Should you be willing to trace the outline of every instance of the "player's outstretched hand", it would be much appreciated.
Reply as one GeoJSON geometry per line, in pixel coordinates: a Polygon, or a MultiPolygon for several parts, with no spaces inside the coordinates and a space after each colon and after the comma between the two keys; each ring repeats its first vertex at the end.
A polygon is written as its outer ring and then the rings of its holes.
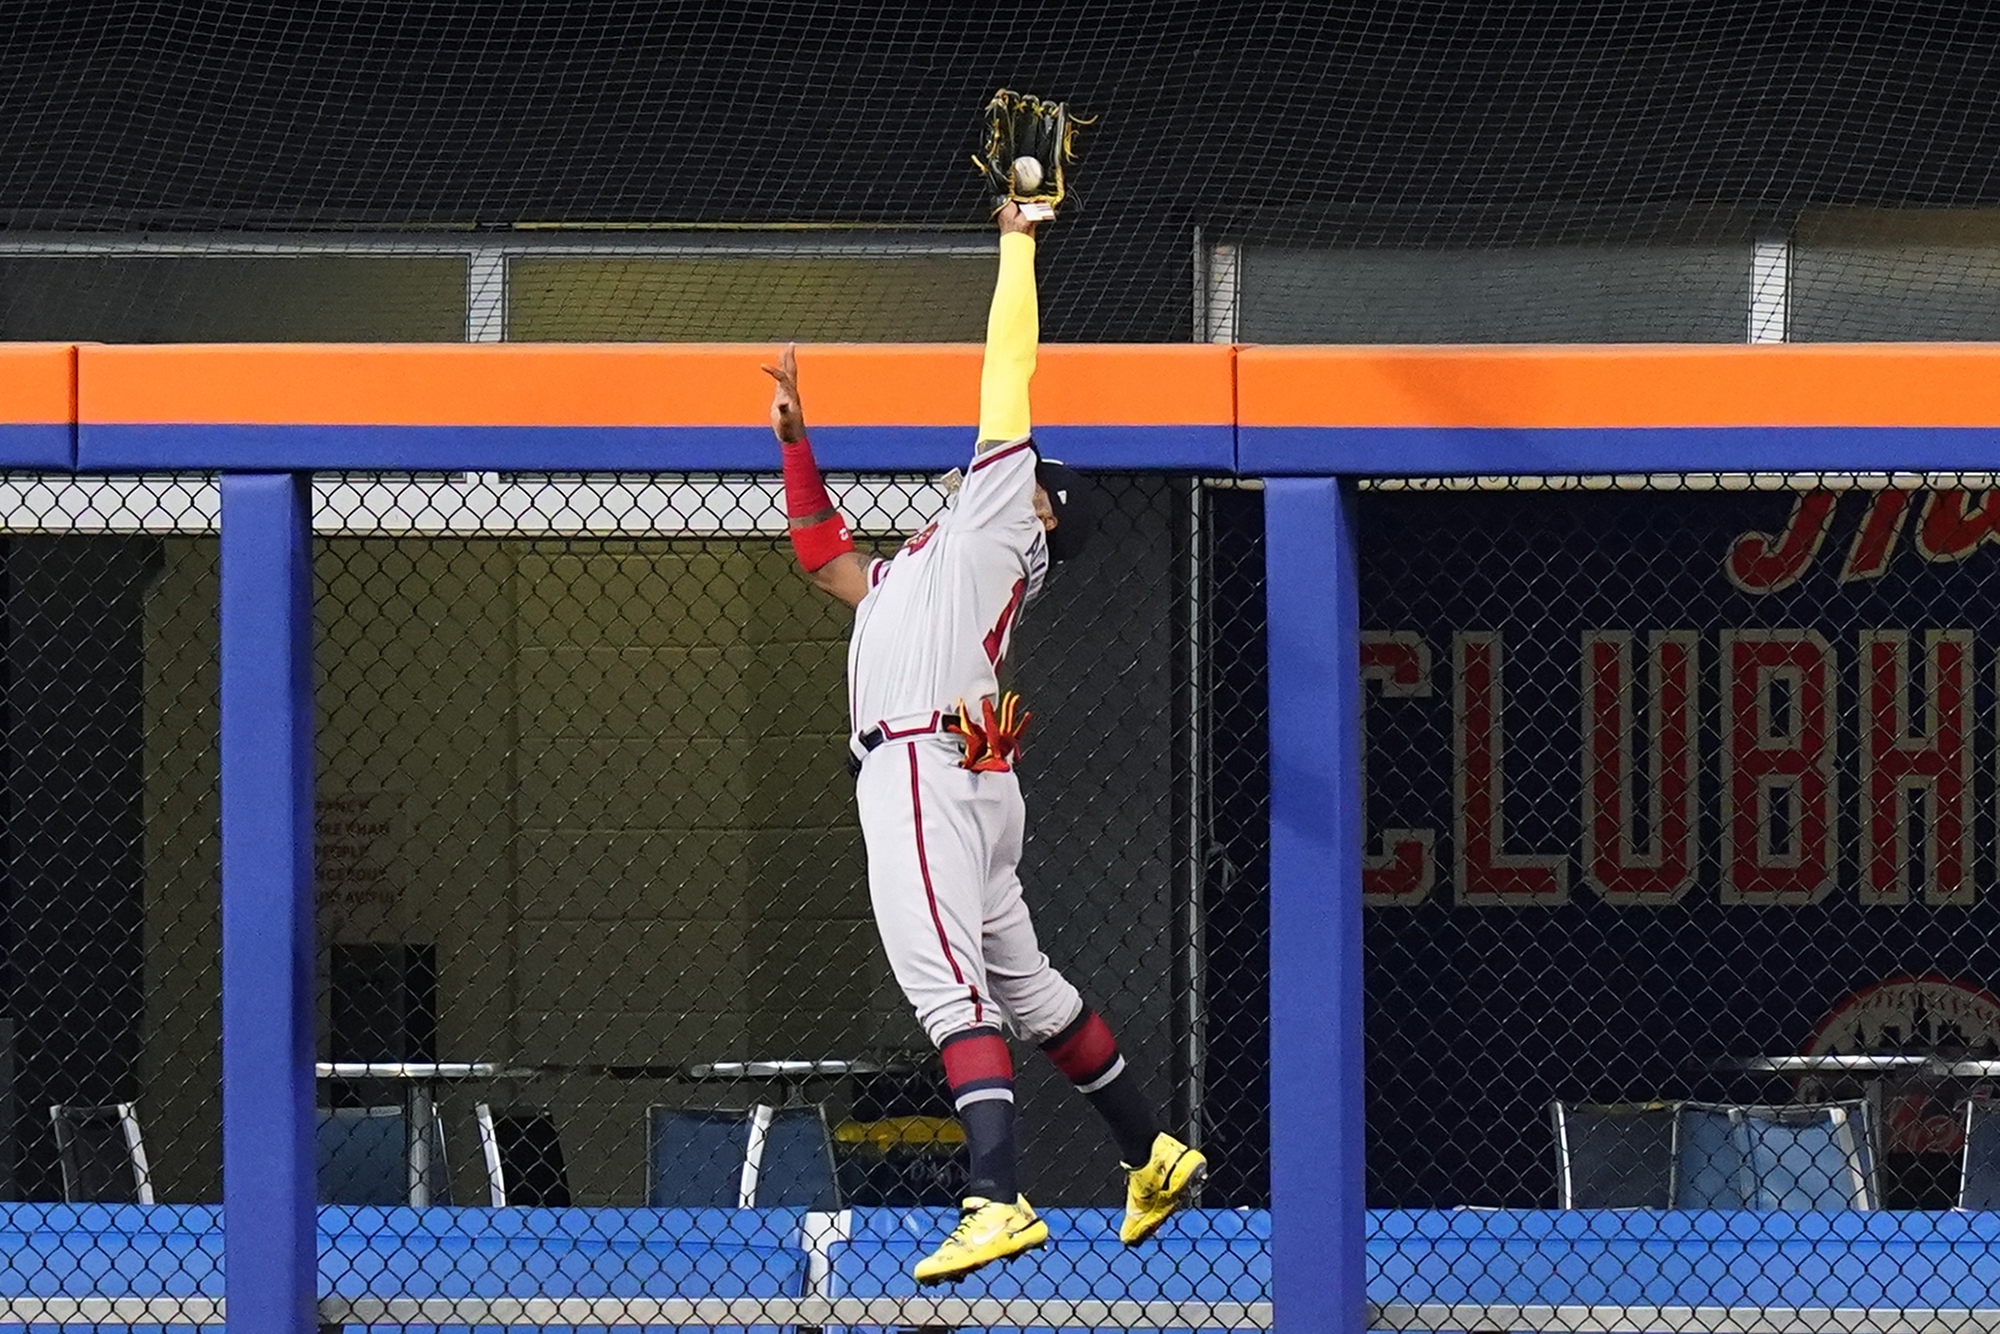
{"type": "Polygon", "coordinates": [[[806,438],[806,429],[798,386],[798,374],[794,345],[788,343],[779,353],[776,365],[765,365],[760,368],[776,382],[771,408],[771,425],[778,439],[784,443],[796,443],[806,438]]]}
{"type": "Polygon", "coordinates": [[[1018,232],[1034,236],[1037,223],[1024,216],[1019,205],[1010,200],[1002,205],[994,216],[1000,232],[1004,234],[1018,232]]]}

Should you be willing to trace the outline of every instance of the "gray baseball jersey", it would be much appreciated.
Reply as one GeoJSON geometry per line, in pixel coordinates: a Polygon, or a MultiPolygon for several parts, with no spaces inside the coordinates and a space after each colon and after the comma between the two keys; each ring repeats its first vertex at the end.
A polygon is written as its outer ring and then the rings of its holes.
{"type": "Polygon", "coordinates": [[[998,670],[1023,605],[1040,591],[1050,563],[1045,534],[1033,507],[1036,455],[1032,440],[1022,439],[978,455],[939,518],[909,539],[892,559],[873,561],[869,568],[870,590],[859,605],[848,653],[849,705],[853,730],[860,733],[883,721],[956,708],[961,700],[971,709],[998,692],[998,670]]]}
{"type": "Polygon", "coordinates": [[[865,752],[856,786],[875,920],[896,977],[934,1044],[967,1027],[1007,1023],[1024,1036],[1046,1039],[1074,1018],[1083,1003],[1074,988],[1053,969],[1038,945],[1016,873],[1025,825],[1018,779],[1011,771],[973,772],[960,765],[960,744],[941,722],[962,703],[973,714],[999,691],[998,676],[1022,608],[1041,589],[1049,567],[1046,535],[1033,507],[1037,453],[1025,438],[977,455],[944,512],[891,558],[869,565],[870,590],[858,607],[848,655],[849,712],[856,737],[880,728],[882,743],[865,752]]]}

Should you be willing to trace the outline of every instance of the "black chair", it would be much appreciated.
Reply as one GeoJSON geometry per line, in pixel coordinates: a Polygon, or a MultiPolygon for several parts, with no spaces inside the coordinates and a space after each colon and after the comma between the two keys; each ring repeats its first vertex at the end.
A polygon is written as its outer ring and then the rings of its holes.
{"type": "MultiPolygon", "coordinates": [[[[407,1113],[402,1106],[318,1108],[317,1141],[318,1185],[320,1203],[351,1205],[408,1205],[411,1201],[411,1158],[407,1113]]],[[[432,1204],[449,1204],[449,1174],[445,1158],[442,1121],[434,1114],[428,1156],[428,1178],[432,1204]]]]}
{"type": "Polygon", "coordinates": [[[794,1207],[827,1210],[840,1208],[831,1141],[822,1108],[815,1104],[777,1108],[761,1104],[748,1111],[654,1107],[648,1109],[648,1204],[652,1207],[794,1207]]]}
{"type": "Polygon", "coordinates": [[[151,1204],[155,1202],[149,1166],[134,1105],[130,1103],[91,1106],[51,1105],[64,1198],[67,1203],[124,1203],[151,1204]]]}
{"type": "Polygon", "coordinates": [[[2000,1106],[1981,1099],[1968,1099],[1964,1106],[1965,1134],[1961,1178],[1957,1207],[1966,1210],[2000,1210],[2000,1106]]]}
{"type": "Polygon", "coordinates": [[[1558,1206],[1564,1208],[1671,1208],[1674,1155],[1675,1104],[1668,1102],[1613,1104],[1566,1103],[1558,1100],[1550,1105],[1558,1156],[1558,1206]]]}
{"type": "Polygon", "coordinates": [[[488,1179],[490,1200],[494,1207],[569,1207],[572,1202],[560,1139],[553,1117],[545,1111],[509,1111],[496,1113],[489,1104],[480,1103],[476,1111],[488,1179]]]}

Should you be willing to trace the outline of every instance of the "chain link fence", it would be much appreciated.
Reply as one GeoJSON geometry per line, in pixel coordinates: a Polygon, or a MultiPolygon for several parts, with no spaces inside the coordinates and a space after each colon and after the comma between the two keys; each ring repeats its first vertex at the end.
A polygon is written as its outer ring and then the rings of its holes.
{"type": "Polygon", "coordinates": [[[1995,493],[1985,477],[1688,477],[1381,482],[1360,497],[1367,801],[1366,978],[1371,1293],[1383,1324],[1590,1328],[1827,1328],[1991,1307],[1992,1091],[2000,1075],[1993,880],[1996,676],[1988,641],[1994,604],[1995,493]]]}
{"type": "MultiPolygon", "coordinates": [[[[938,1062],[895,985],[875,936],[846,760],[845,611],[801,579],[766,483],[686,477],[556,478],[501,476],[436,495],[422,536],[379,534],[365,494],[322,499],[317,579],[322,1017],[328,1135],[394,1140],[388,1193],[474,1207],[423,1240],[425,1284],[400,1297],[519,1295],[479,1252],[499,1206],[600,1211],[505,1218],[506,1248],[531,1271],[568,1262],[556,1249],[581,1245],[607,1300],[631,1292],[620,1318],[643,1319],[648,1299],[913,1297],[909,1265],[948,1231],[967,1168],[938,1062]]],[[[1183,480],[1102,478],[1107,511],[1095,560],[1060,572],[1021,624],[1013,680],[1034,711],[1023,778],[1031,820],[1023,873],[1046,950],[1109,1018],[1168,1124],[1192,1138],[1202,1110],[1209,1016],[1201,1003],[1205,777],[1195,769],[1206,719],[1188,629],[1211,614],[1198,555],[1201,490],[1183,480]]],[[[978,1276],[954,1298],[1256,1301],[1237,1222],[1198,1225],[1135,1265],[1114,1241],[1124,1177],[1103,1127],[1054,1069],[1026,1046],[1019,1059],[1025,1188],[1058,1222],[1051,1250],[1033,1269],[978,1276]]],[[[944,495],[930,478],[850,479],[837,496],[863,539],[890,548],[928,522],[944,495]]],[[[359,1254],[345,1271],[323,1262],[335,1295],[381,1295],[359,1254]]],[[[1237,1152],[1254,1180],[1265,1152],[1253,1126],[1237,1152]]]]}
{"type": "MultiPolygon", "coordinates": [[[[954,1222],[967,1164],[938,1061],[897,989],[875,936],[846,760],[845,611],[799,577],[775,483],[746,477],[478,475],[322,477],[315,487],[317,1068],[323,1318],[336,1326],[797,1324],[813,1299],[873,1328],[920,1316],[1173,1323],[1210,1309],[1237,1323],[1269,1293],[1263,1014],[1212,1003],[1259,992],[1255,827],[1217,831],[1262,811],[1235,737],[1257,706],[1252,685],[1232,681],[1224,710],[1209,646],[1235,644],[1257,585],[1215,527],[1218,493],[1184,477],[1100,477],[1105,512],[1091,561],[1060,570],[1019,626],[1012,679],[1034,712],[1022,774],[1031,819],[1023,872],[1044,947],[1110,1022],[1167,1128],[1208,1148],[1220,1170],[1202,1203],[1140,1253],[1116,1243],[1125,1177],[1103,1124],[1030,1044],[1017,1045],[1024,1187],[1055,1226],[1037,1257],[919,1297],[908,1270],[954,1222]]],[[[9,1257],[12,1315],[199,1323],[219,1318],[221,1240],[215,481],[19,479],[10,513],[48,528],[6,536],[9,924],[13,1197],[41,1236],[9,1257]]],[[[934,478],[836,478],[861,543],[892,551],[944,501],[934,478]]]]}
{"type": "MultiPolygon", "coordinates": [[[[1113,1240],[1123,1174],[1100,1123],[1029,1046],[1018,1051],[1026,1189],[1056,1224],[1049,1248],[940,1293],[916,1290],[908,1268],[948,1227],[966,1167],[938,1068],[876,944],[843,752],[845,613],[797,576],[772,483],[753,478],[487,476],[322,479],[316,557],[321,1252],[326,1318],[356,1326],[912,1323],[1148,1327],[1268,1321],[1268,760],[1261,497],[1252,485],[1149,476],[1100,478],[1108,512],[1093,561],[1061,572],[1021,626],[1013,683],[1029,697],[1027,882],[1045,948],[1110,1020],[1169,1127],[1204,1145],[1216,1167],[1200,1204],[1139,1253],[1113,1240]]],[[[1680,477],[1374,482],[1359,497],[1365,706],[1369,1284],[1378,1326],[1823,1328],[1845,1309],[1909,1315],[1990,1308],[1991,1090],[2000,1073],[1992,886],[2000,675],[1985,644],[2000,496],[1985,477],[1680,477]]],[[[201,1324],[221,1294],[215,688],[217,570],[212,480],[11,481],[6,567],[8,1186],[21,1227],[6,1268],[16,1318],[122,1298],[123,1317],[201,1324]]],[[[929,477],[835,479],[863,543],[891,549],[942,502],[929,477]]]]}
{"type": "Polygon", "coordinates": [[[194,1322],[213,1316],[220,1294],[220,950],[216,666],[216,484],[200,478],[107,482],[12,477],[0,479],[9,530],[0,537],[1,604],[0,733],[4,733],[4,911],[0,911],[0,1197],[9,1200],[1,1286],[13,1318],[76,1319],[84,1301],[115,1293],[117,1314],[194,1322]]]}

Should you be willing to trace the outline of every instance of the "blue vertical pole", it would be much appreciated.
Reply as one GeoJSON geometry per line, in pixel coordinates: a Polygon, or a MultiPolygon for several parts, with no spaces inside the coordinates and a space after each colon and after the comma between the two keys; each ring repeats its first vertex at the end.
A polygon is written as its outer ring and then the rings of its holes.
{"type": "Polygon", "coordinates": [[[1332,478],[1269,479],[1265,488],[1271,779],[1271,1114],[1274,1319],[1285,1334],[1362,1334],[1366,1327],[1362,1000],[1359,620],[1352,487],[1332,478]]]}
{"type": "Polygon", "coordinates": [[[311,1334],[317,1328],[316,1189],[313,1149],[313,967],[312,804],[313,782],[310,477],[305,474],[226,475],[222,481],[220,644],[223,1040],[224,1228],[227,1317],[231,1329],[276,1334],[311,1334]]]}

